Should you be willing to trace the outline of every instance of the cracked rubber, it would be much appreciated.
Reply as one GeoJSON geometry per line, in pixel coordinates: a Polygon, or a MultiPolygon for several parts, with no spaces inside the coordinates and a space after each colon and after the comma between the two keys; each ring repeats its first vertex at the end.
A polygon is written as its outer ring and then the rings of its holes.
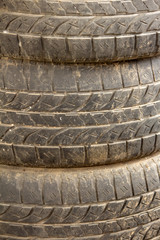
{"type": "Polygon", "coordinates": [[[0,240],[5,239],[22,239],[33,240],[38,239],[67,240],[71,239],[78,240],[106,240],[132,239],[146,240],[153,239],[158,240],[160,237],[160,157],[158,153],[156,155],[136,161],[125,164],[116,164],[104,167],[100,167],[73,169],[51,169],[40,169],[0,166],[0,240]]]}
{"type": "Polygon", "coordinates": [[[160,82],[159,73],[160,57],[155,57],[150,59],[129,61],[124,63],[104,64],[77,64],[57,65],[50,63],[40,63],[18,60],[0,59],[0,66],[0,164],[38,167],[75,167],[94,166],[122,162],[139,158],[149,155],[160,150],[160,82]]]}
{"type": "Polygon", "coordinates": [[[23,0],[1,0],[0,7],[0,56],[41,61],[45,61],[61,63],[64,62],[73,63],[124,61],[122,60],[134,59],[159,55],[160,51],[160,0],[133,0],[127,1],[123,0],[115,1],[87,1],[83,0],[74,2],[74,1],[23,0]]]}

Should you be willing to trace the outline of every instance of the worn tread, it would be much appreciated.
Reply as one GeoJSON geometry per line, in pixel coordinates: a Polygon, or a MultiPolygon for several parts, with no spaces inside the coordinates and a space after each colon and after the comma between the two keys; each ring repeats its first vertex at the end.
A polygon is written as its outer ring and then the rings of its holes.
{"type": "Polygon", "coordinates": [[[34,14],[40,14],[44,13],[49,14],[61,16],[73,15],[77,16],[104,15],[111,16],[109,15],[128,14],[142,12],[150,12],[155,11],[160,9],[160,2],[157,0],[149,0],[151,1],[142,0],[138,1],[134,0],[129,0],[127,1],[123,0],[113,1],[109,0],[105,1],[86,1],[84,0],[79,3],[72,1],[50,1],[46,0],[42,2],[39,0],[38,1],[32,0],[22,0],[24,1],[16,0],[2,0],[0,6],[4,10],[19,12],[29,13],[34,14]]]}
{"type": "Polygon", "coordinates": [[[116,221],[124,220],[128,216],[135,218],[144,212],[147,212],[148,215],[152,217],[152,220],[156,220],[160,217],[156,215],[156,211],[159,212],[160,210],[159,190],[149,193],[145,193],[139,196],[134,197],[123,200],[113,201],[106,203],[101,203],[88,205],[88,204],[69,206],[49,206],[38,206],[23,204],[0,204],[0,210],[1,208],[0,217],[0,221],[9,222],[25,223],[38,224],[43,224],[47,225],[56,224],[58,225],[78,223],[79,222],[84,223],[106,221],[111,222],[112,218],[116,218],[116,221]]]}
{"type": "Polygon", "coordinates": [[[55,128],[49,127],[48,128],[42,127],[28,127],[23,125],[19,126],[1,124],[0,129],[0,137],[1,141],[6,143],[21,144],[29,144],[49,146],[57,146],[61,145],[65,146],[72,145],[83,145],[111,143],[114,143],[118,141],[134,139],[135,138],[144,137],[148,135],[153,134],[159,133],[160,123],[160,115],[155,115],[155,116],[145,119],[123,123],[118,123],[112,125],[108,124],[96,126],[88,126],[82,127],[84,126],[70,127],[59,127],[55,128]],[[38,139],[41,135],[41,140],[38,139]]]}
{"type": "MultiPolygon", "coordinates": [[[[160,11],[156,11],[158,12],[148,13],[144,14],[144,13],[138,15],[136,14],[125,16],[122,15],[113,17],[85,17],[86,18],[80,17],[74,17],[70,16],[66,17],[59,17],[40,15],[33,15],[10,13],[0,13],[0,31],[4,31],[12,33],[16,33],[37,36],[39,35],[52,37],[55,36],[77,36],[86,36],[84,37],[93,36],[101,36],[101,37],[109,35],[109,36],[116,35],[114,36],[129,34],[138,34],[150,32],[159,31],[160,15],[160,11]]],[[[153,34],[152,38],[155,36],[153,34]]]]}
{"type": "MultiPolygon", "coordinates": [[[[15,109],[10,110],[6,109],[12,105],[8,106],[3,105],[0,111],[0,120],[2,124],[13,124],[16,126],[25,124],[26,126],[52,127],[69,127],[96,126],[112,124],[121,123],[126,123],[132,121],[143,120],[160,114],[159,105],[160,107],[160,101],[156,101],[149,104],[139,105],[139,106],[110,110],[106,110],[95,112],[76,112],[64,113],[50,112],[52,111],[47,112],[43,112],[31,111],[31,110],[23,112],[23,108],[19,109],[22,111],[15,111],[15,109]]],[[[14,104],[11,106],[15,106],[14,104]]]]}
{"type": "Polygon", "coordinates": [[[127,15],[107,16],[90,16],[86,17],[80,16],[57,16],[36,15],[17,13],[7,13],[2,11],[0,18],[0,46],[0,57],[9,57],[33,60],[55,62],[66,62],[70,63],[89,62],[106,62],[140,58],[159,55],[160,49],[160,35],[159,28],[160,16],[160,11],[155,11],[151,13],[144,13],[127,15]]]}
{"type": "Polygon", "coordinates": [[[107,36],[103,38],[86,36],[88,37],[63,37],[65,36],[59,37],[42,37],[38,35],[36,36],[6,32],[0,32],[1,46],[0,56],[19,59],[34,60],[42,62],[44,61],[58,63],[98,63],[111,62],[129,60],[149,57],[158,56],[160,52],[160,35],[159,31],[139,34],[133,35],[129,35],[117,37],[111,36],[107,36]],[[125,48],[121,48],[123,43],[124,47],[125,48]],[[109,43],[106,46],[106,42],[109,43]],[[114,49],[120,49],[118,51],[114,49]]]}
{"type": "MultiPolygon", "coordinates": [[[[130,88],[134,88],[138,87],[142,88],[152,84],[159,84],[160,79],[159,76],[159,71],[160,57],[156,57],[150,59],[130,61],[130,62],[110,64],[88,64],[84,65],[80,64],[56,65],[49,63],[32,62],[17,60],[0,59],[0,89],[10,90],[27,91],[31,92],[44,93],[61,93],[61,94],[82,92],[84,96],[86,92],[92,93],[93,92],[99,92],[113,90],[133,90],[130,88]]],[[[150,94],[156,95],[156,92],[152,94],[150,90],[150,94]]],[[[157,87],[155,86],[154,92],[157,87]]],[[[127,93],[130,94],[131,92],[127,93]]]]}
{"type": "Polygon", "coordinates": [[[160,173],[159,154],[154,156],[127,164],[112,165],[107,167],[87,168],[64,170],[54,170],[34,169],[14,168],[1,166],[0,176],[1,182],[0,193],[0,239],[14,239],[17,235],[17,239],[67,239],[71,238],[76,239],[122,239],[127,236],[130,240],[136,238],[146,240],[155,238],[159,235],[160,193],[159,189],[160,185],[159,179],[160,173]]]}
{"type": "Polygon", "coordinates": [[[112,65],[108,64],[99,66],[87,65],[58,65],[20,61],[1,59],[0,84],[0,118],[1,122],[0,131],[0,150],[1,156],[0,163],[12,165],[38,166],[53,167],[75,167],[107,164],[134,159],[150,154],[159,150],[159,129],[160,123],[159,116],[160,96],[159,67],[160,57],[151,59],[134,61],[130,63],[123,63],[112,65]],[[110,77],[113,77],[114,84],[110,85],[110,77]],[[67,75],[67,81],[62,77],[67,75]],[[87,75],[88,69],[91,76],[87,75]],[[74,78],[76,72],[78,78],[74,78]]]}

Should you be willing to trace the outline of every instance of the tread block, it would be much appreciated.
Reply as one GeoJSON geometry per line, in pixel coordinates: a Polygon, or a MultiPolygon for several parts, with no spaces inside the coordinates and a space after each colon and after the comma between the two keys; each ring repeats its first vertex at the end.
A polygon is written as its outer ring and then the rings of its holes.
{"type": "Polygon", "coordinates": [[[88,6],[92,11],[93,12],[97,14],[104,14],[105,12],[101,5],[97,2],[95,2],[91,1],[93,2],[89,1],[87,3],[88,6]]]}
{"type": "Polygon", "coordinates": [[[85,150],[83,146],[78,146],[80,147],[62,147],[61,150],[62,162],[63,166],[69,167],[74,166],[74,167],[79,166],[83,166],[85,161],[85,150]]]}
{"type": "Polygon", "coordinates": [[[131,1],[124,1],[123,4],[124,6],[127,11],[127,13],[131,14],[132,13],[137,13],[137,9],[131,1]]]}
{"type": "Polygon", "coordinates": [[[37,179],[32,173],[28,173],[24,178],[23,185],[21,192],[22,196],[22,202],[28,204],[43,204],[42,189],[42,181],[40,177],[38,182],[37,179]]]}
{"type": "Polygon", "coordinates": [[[117,13],[125,13],[126,11],[126,10],[124,6],[121,1],[112,1],[112,6],[116,9],[117,13]]]}
{"type": "Polygon", "coordinates": [[[8,206],[6,205],[2,210],[2,205],[0,208],[2,211],[3,212],[4,212],[6,213],[1,215],[3,216],[0,216],[0,219],[6,221],[6,220],[8,221],[17,222],[19,219],[24,217],[24,218],[28,215],[31,210],[31,207],[26,206],[20,207],[22,206],[14,206],[16,205],[12,206],[8,205],[8,206]],[[4,210],[5,208],[6,212],[4,210]]]}
{"type": "Polygon", "coordinates": [[[157,133],[156,136],[156,141],[155,148],[155,152],[159,151],[160,149],[160,133],[157,133]]]}
{"type": "Polygon", "coordinates": [[[41,5],[41,1],[39,1],[40,6],[39,4],[39,6],[34,2],[31,0],[23,1],[15,0],[17,5],[16,7],[18,7],[20,12],[22,11],[22,12],[30,10],[30,13],[40,14],[41,13],[41,9],[40,8],[44,5],[41,5]]]}
{"type": "Polygon", "coordinates": [[[147,190],[146,181],[143,169],[139,163],[137,166],[137,167],[133,168],[135,167],[131,168],[130,166],[127,167],[130,173],[131,178],[131,182],[134,195],[139,195],[141,193],[145,193],[147,190]]]}
{"type": "Polygon", "coordinates": [[[101,202],[108,201],[110,198],[110,200],[114,200],[116,198],[114,186],[114,179],[112,174],[108,172],[107,171],[107,175],[105,170],[101,169],[98,173],[96,177],[96,180],[98,200],[101,202]]]}
{"type": "Polygon", "coordinates": [[[10,62],[9,60],[7,67],[6,65],[6,70],[4,75],[2,76],[4,76],[5,88],[7,89],[11,89],[16,90],[14,89],[21,90],[26,90],[28,89],[26,80],[23,76],[23,67],[20,63],[16,68],[12,63],[12,61],[10,62]]]}
{"type": "Polygon", "coordinates": [[[87,59],[90,59],[91,57],[92,51],[92,47],[91,38],[88,38],[86,37],[82,39],[74,38],[69,37],[71,38],[68,38],[68,45],[69,51],[71,55],[71,59],[76,60],[77,58],[81,61],[83,61],[87,59]]]}
{"type": "Polygon", "coordinates": [[[62,204],[61,189],[60,184],[60,180],[58,176],[53,176],[55,175],[50,173],[44,176],[43,195],[43,198],[45,203],[49,205],[60,205],[62,204]]]}
{"type": "Polygon", "coordinates": [[[101,81],[100,68],[101,67],[93,65],[91,66],[86,66],[85,68],[82,66],[78,66],[77,74],[77,78],[79,86],[79,91],[87,91],[102,90],[102,85],[101,81]]]}
{"type": "Polygon", "coordinates": [[[62,186],[61,184],[63,195],[62,193],[62,198],[63,204],[78,204],[79,202],[79,198],[78,185],[78,181],[74,181],[76,180],[69,174],[66,174],[62,179],[62,186]]]}
{"type": "Polygon", "coordinates": [[[16,174],[16,172],[13,172],[9,174],[6,174],[6,172],[1,171],[0,178],[0,202],[11,203],[21,203],[21,197],[22,179],[21,174],[16,174]],[[14,178],[14,182],[13,180],[14,178]],[[6,190],[7,188],[7,192],[6,190]]]}
{"type": "Polygon", "coordinates": [[[158,4],[157,6],[156,1],[152,0],[145,0],[144,2],[147,7],[149,10],[150,11],[154,11],[158,10],[158,4]]]}
{"type": "MultiPolygon", "coordinates": [[[[1,103],[4,104],[5,108],[17,110],[25,110],[30,109],[31,111],[32,107],[31,106],[38,102],[38,98],[39,99],[41,95],[39,94],[28,94],[28,92],[21,92],[17,93],[13,92],[14,93],[10,92],[11,93],[3,94],[5,95],[4,98],[5,101],[1,103]]],[[[2,109],[2,104],[1,107],[2,109]]]]}
{"type": "Polygon", "coordinates": [[[15,157],[13,152],[12,145],[6,144],[8,145],[4,144],[0,144],[0,163],[3,164],[12,165],[10,164],[15,164],[15,157]]]}
{"type": "Polygon", "coordinates": [[[131,184],[130,173],[128,171],[124,171],[123,168],[120,168],[116,170],[115,171],[113,167],[113,171],[112,171],[114,176],[115,188],[117,199],[123,199],[128,197],[132,197],[133,195],[131,184]]]}
{"type": "Polygon", "coordinates": [[[124,161],[127,157],[126,146],[126,142],[123,142],[119,143],[109,143],[108,150],[109,148],[108,153],[108,158],[111,159],[112,162],[118,162],[121,158],[121,160],[124,159],[124,161]]]}
{"type": "Polygon", "coordinates": [[[106,204],[97,205],[95,204],[96,205],[91,205],[90,208],[89,208],[87,213],[82,220],[84,222],[89,222],[97,220],[97,219],[102,212],[103,214],[104,209],[105,211],[106,204]]]}
{"type": "MultiPolygon", "coordinates": [[[[26,128],[25,129],[22,127],[18,128],[16,127],[12,129],[9,130],[11,131],[7,131],[3,137],[3,141],[5,142],[12,143],[14,142],[16,144],[21,144],[23,142],[24,144],[24,139],[26,138],[28,134],[32,133],[33,131],[32,129],[26,128]]],[[[1,130],[3,126],[0,126],[1,130]]]]}
{"type": "Polygon", "coordinates": [[[136,44],[137,54],[140,55],[148,55],[152,53],[152,54],[156,52],[157,48],[156,50],[156,42],[157,40],[156,33],[148,33],[144,34],[144,32],[141,36],[141,34],[136,36],[136,44]]]}
{"type": "Polygon", "coordinates": [[[89,174],[88,178],[86,180],[85,174],[84,176],[82,175],[78,178],[79,180],[79,184],[80,198],[80,202],[83,203],[88,203],[93,202],[93,203],[97,201],[97,198],[95,186],[94,179],[92,174],[89,174]]]}
{"type": "Polygon", "coordinates": [[[141,154],[141,148],[142,140],[140,139],[136,139],[136,142],[135,140],[131,140],[127,141],[127,151],[128,149],[127,153],[128,159],[132,159],[133,157],[133,159],[139,157],[141,154]]]}
{"type": "Polygon", "coordinates": [[[104,87],[105,90],[112,89],[117,89],[122,88],[122,80],[120,72],[120,65],[117,63],[112,63],[114,64],[103,65],[102,68],[102,79],[104,87]]]}
{"type": "Polygon", "coordinates": [[[155,139],[156,141],[155,135],[150,135],[152,136],[143,137],[142,142],[142,156],[145,156],[151,154],[153,151],[154,153],[155,147],[155,139]]]}
{"type": "Polygon", "coordinates": [[[58,167],[61,161],[60,152],[60,151],[59,147],[37,147],[38,155],[40,163],[41,164],[44,166],[49,165],[47,166],[58,167]]]}
{"type": "Polygon", "coordinates": [[[74,14],[78,13],[78,12],[76,8],[77,7],[74,7],[73,3],[70,1],[66,1],[68,2],[61,2],[61,5],[62,9],[65,9],[66,14],[74,14]]]}
{"type": "Polygon", "coordinates": [[[160,79],[160,59],[158,57],[154,57],[152,58],[151,59],[152,64],[154,79],[155,81],[159,81],[160,79]]]}
{"type": "Polygon", "coordinates": [[[107,16],[108,15],[115,15],[116,14],[116,10],[112,5],[110,2],[101,2],[101,5],[104,10],[105,10],[107,16]]]}
{"type": "MultiPolygon", "coordinates": [[[[16,163],[22,165],[20,164],[24,165],[31,166],[37,165],[36,164],[38,160],[36,154],[35,147],[29,146],[25,147],[27,146],[18,146],[18,145],[13,147],[14,149],[14,150],[16,157],[16,163]]],[[[42,164],[39,161],[40,165],[42,164]]]]}
{"type": "Polygon", "coordinates": [[[76,73],[77,67],[75,66],[72,67],[71,65],[67,66],[60,65],[56,65],[54,68],[54,84],[54,90],[58,92],[63,92],[65,91],[70,92],[74,91],[73,92],[77,91],[76,77],[77,71],[76,73]]]}
{"type": "Polygon", "coordinates": [[[147,10],[147,7],[142,0],[132,0],[132,1],[134,5],[135,7],[136,5],[136,7],[139,11],[143,11],[147,10]]]}
{"type": "Polygon", "coordinates": [[[93,38],[93,49],[95,52],[96,58],[99,59],[105,59],[106,55],[107,55],[109,59],[110,59],[114,58],[116,54],[115,51],[115,38],[113,37],[96,37],[98,38],[93,38]]]}
{"type": "Polygon", "coordinates": [[[144,59],[142,60],[138,60],[137,63],[138,70],[140,81],[141,84],[145,84],[153,82],[154,78],[153,80],[153,75],[150,63],[150,59],[144,59]]]}
{"type": "Polygon", "coordinates": [[[107,160],[108,156],[108,146],[106,145],[92,145],[88,147],[87,148],[87,154],[89,161],[89,165],[91,165],[91,166],[96,164],[97,165],[101,164],[105,164],[107,160]]]}
{"type": "Polygon", "coordinates": [[[134,56],[135,46],[135,36],[118,36],[120,37],[116,37],[116,44],[117,56],[120,57],[129,57],[134,56]]]}
{"type": "Polygon", "coordinates": [[[34,59],[41,60],[43,57],[43,49],[41,37],[37,36],[31,36],[19,35],[19,42],[20,40],[19,44],[21,53],[21,56],[27,59],[34,59]]]}
{"type": "Polygon", "coordinates": [[[3,56],[8,56],[8,57],[12,55],[14,57],[19,57],[19,51],[20,51],[19,47],[19,43],[17,34],[6,33],[2,32],[4,33],[0,33],[0,47],[1,45],[0,51],[0,55],[3,56]]]}
{"type": "Polygon", "coordinates": [[[70,206],[68,207],[58,207],[54,208],[51,212],[51,214],[48,219],[44,222],[48,224],[53,224],[60,223],[64,222],[65,218],[70,215],[71,208],[70,206]]]}
{"type": "MultiPolygon", "coordinates": [[[[54,70],[53,72],[54,67],[44,63],[41,64],[32,62],[32,63],[28,65],[28,69],[26,69],[26,75],[28,71],[28,86],[29,90],[34,91],[40,91],[44,92],[44,91],[48,92],[52,92],[53,90],[53,82],[54,70]]],[[[27,79],[27,76],[26,77],[27,79]]]]}
{"type": "Polygon", "coordinates": [[[2,139],[5,135],[6,134],[11,131],[11,130],[13,126],[12,127],[10,126],[2,125],[1,123],[0,128],[0,138],[2,139]]]}
{"type": "MultiPolygon", "coordinates": [[[[34,105],[34,101],[31,108],[33,112],[52,112],[57,108],[58,110],[58,107],[64,97],[63,95],[56,95],[52,94],[46,95],[48,94],[42,94],[44,95],[39,95],[36,97],[40,97],[39,101],[35,100],[35,104],[34,105]]],[[[63,106],[61,106],[61,109],[63,109],[63,106]]],[[[30,95],[29,96],[30,98],[30,95]]],[[[67,106],[66,107],[67,109],[67,106]]]]}
{"type": "Polygon", "coordinates": [[[59,62],[61,59],[61,57],[62,55],[65,60],[67,57],[67,53],[66,48],[67,50],[66,43],[66,42],[64,38],[54,38],[42,37],[42,41],[44,52],[44,59],[55,60],[59,62]]]}
{"type": "Polygon", "coordinates": [[[116,218],[117,215],[121,212],[123,207],[125,203],[125,201],[123,200],[119,200],[118,202],[116,201],[107,202],[109,203],[107,204],[105,209],[99,219],[102,220],[107,219],[105,220],[109,219],[116,218]]]}
{"type": "Polygon", "coordinates": [[[121,71],[123,83],[124,87],[130,87],[137,86],[139,83],[137,68],[135,62],[130,61],[129,63],[121,64],[121,71]]]}
{"type": "Polygon", "coordinates": [[[157,167],[155,163],[153,163],[149,165],[148,164],[144,162],[142,165],[145,172],[145,175],[147,183],[148,191],[153,191],[159,188],[160,184],[159,175],[157,171],[157,167]]]}

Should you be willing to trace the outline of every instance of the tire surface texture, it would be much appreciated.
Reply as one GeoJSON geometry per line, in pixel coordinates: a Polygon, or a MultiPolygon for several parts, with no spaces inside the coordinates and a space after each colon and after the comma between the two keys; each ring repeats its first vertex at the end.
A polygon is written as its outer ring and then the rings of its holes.
{"type": "Polygon", "coordinates": [[[0,240],[160,240],[160,154],[156,153],[160,151],[160,56],[160,0],[83,0],[79,1],[37,0],[0,0],[0,240]]]}
{"type": "Polygon", "coordinates": [[[63,1],[43,0],[1,0],[0,4],[1,9],[13,12],[18,12],[36,14],[43,14],[41,13],[49,14],[57,16],[68,16],[66,15],[84,16],[97,15],[95,14],[111,16],[122,14],[126,14],[125,15],[129,14],[145,12],[152,12],[156,11],[160,9],[160,1],[158,0],[120,0],[106,0],[105,2],[101,0],[91,1],[81,0],[81,2],[75,1],[69,1],[61,0],[63,1]]]}
{"type": "Polygon", "coordinates": [[[42,167],[76,167],[101,165],[130,160],[146,156],[160,149],[160,88],[159,69],[160,57],[143,60],[137,60],[129,62],[121,63],[97,65],[89,64],[54,65],[51,63],[39,63],[17,60],[0,59],[0,119],[1,123],[0,128],[0,163],[3,164],[42,167]]]}
{"type": "Polygon", "coordinates": [[[54,240],[63,239],[88,240],[99,239],[103,240],[120,239],[141,239],[145,240],[154,239],[159,239],[160,231],[160,166],[159,155],[148,158],[128,164],[117,164],[106,167],[71,169],[51,170],[10,167],[1,166],[0,175],[0,239],[50,239],[54,240]]]}
{"type": "Polygon", "coordinates": [[[6,0],[0,2],[0,55],[10,57],[42,61],[59,62],[67,62],[71,63],[78,62],[105,62],[140,58],[158,55],[160,51],[160,4],[159,0],[144,1],[140,0],[126,1],[83,1],[79,2],[63,1],[45,1],[25,0],[21,1],[17,0],[12,1],[6,0]]]}

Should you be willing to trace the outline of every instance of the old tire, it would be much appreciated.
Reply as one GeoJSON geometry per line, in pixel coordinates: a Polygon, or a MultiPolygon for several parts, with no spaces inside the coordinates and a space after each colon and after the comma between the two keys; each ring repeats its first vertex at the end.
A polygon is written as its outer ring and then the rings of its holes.
{"type": "Polygon", "coordinates": [[[160,57],[149,59],[132,61],[123,63],[92,65],[57,65],[42,63],[38,63],[15,60],[1,59],[0,83],[1,87],[0,94],[0,119],[1,123],[0,128],[0,164],[40,167],[77,167],[101,165],[127,161],[146,156],[160,149],[160,86],[159,71],[160,57]]]}
{"type": "Polygon", "coordinates": [[[71,239],[78,240],[119,240],[124,239],[133,240],[138,239],[149,240],[160,239],[160,167],[159,154],[136,162],[125,164],[117,164],[106,167],[83,168],[66,170],[66,169],[56,170],[27,168],[0,166],[0,240],[11,239],[31,240],[38,239],[67,240],[71,239]]]}
{"type": "Polygon", "coordinates": [[[32,60],[56,62],[104,62],[125,60],[145,57],[154,56],[160,53],[160,10],[159,12],[160,4],[159,0],[143,1],[132,0],[128,1],[113,1],[109,0],[105,2],[101,0],[87,1],[59,1],[25,0],[21,1],[17,0],[1,0],[0,5],[1,12],[0,15],[0,56],[4,56],[32,60]]]}

